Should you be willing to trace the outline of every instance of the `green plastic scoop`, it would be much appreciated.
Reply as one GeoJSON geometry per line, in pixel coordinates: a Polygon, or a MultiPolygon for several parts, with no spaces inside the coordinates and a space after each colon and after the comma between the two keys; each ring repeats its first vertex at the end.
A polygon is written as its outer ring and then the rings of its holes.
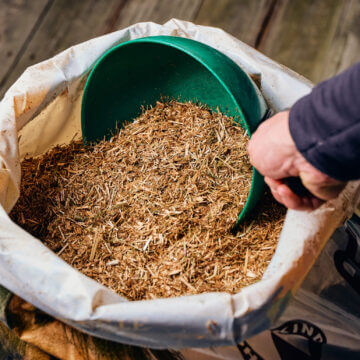
{"type": "MultiPolygon", "coordinates": [[[[81,119],[83,140],[86,144],[101,140],[105,137],[110,137],[116,128],[140,115],[142,105],[153,105],[163,97],[187,101],[199,102],[214,110],[218,109],[223,113],[234,117],[237,122],[248,131],[249,137],[262,120],[267,110],[264,99],[255,84],[245,72],[229,58],[214,48],[193,40],[178,37],[164,36],[156,36],[137,39],[123,43],[113,48],[104,54],[96,64],[88,77],[83,96],[81,119]]],[[[237,225],[249,215],[263,193],[264,185],[263,177],[253,168],[252,186],[247,201],[238,218],[237,225]]]]}

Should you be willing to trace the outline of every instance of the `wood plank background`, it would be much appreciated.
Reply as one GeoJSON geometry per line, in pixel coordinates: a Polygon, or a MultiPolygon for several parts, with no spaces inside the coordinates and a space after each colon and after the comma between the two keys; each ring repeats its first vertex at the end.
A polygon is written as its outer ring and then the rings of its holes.
{"type": "Polygon", "coordinates": [[[52,56],[72,45],[141,21],[151,21],[163,23],[173,17],[190,21],[200,24],[219,27],[278,61],[316,82],[334,75],[360,60],[360,0],[84,0],[80,1],[68,0],[0,0],[0,98],[27,67],[52,56]]]}

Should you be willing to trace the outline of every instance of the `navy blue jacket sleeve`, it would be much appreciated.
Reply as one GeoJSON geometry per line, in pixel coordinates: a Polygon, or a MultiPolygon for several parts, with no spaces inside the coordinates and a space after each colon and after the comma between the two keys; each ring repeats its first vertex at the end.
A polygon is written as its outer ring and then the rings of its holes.
{"type": "Polygon", "coordinates": [[[333,178],[345,181],[356,179],[360,179],[360,62],[339,75],[321,83],[313,89],[311,93],[297,101],[291,109],[289,119],[290,132],[299,151],[314,167],[333,178]]]}

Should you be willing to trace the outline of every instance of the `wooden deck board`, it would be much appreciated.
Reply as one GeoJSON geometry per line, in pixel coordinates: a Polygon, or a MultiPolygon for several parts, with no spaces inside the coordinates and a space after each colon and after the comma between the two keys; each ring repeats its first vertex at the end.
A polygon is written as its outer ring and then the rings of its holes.
{"type": "MultiPolygon", "coordinates": [[[[349,30],[343,26],[342,22],[355,6],[350,6],[350,1],[326,0],[303,0],[299,1],[287,0],[278,0],[272,18],[261,42],[258,49],[270,57],[289,67],[315,82],[322,80],[327,76],[334,75],[338,69],[336,66],[328,67],[329,57],[340,57],[343,50],[341,37],[345,37],[349,30]],[[336,38],[338,43],[334,45],[336,38]]],[[[360,38],[360,31],[354,36],[359,40],[360,38]]],[[[352,57],[351,61],[357,60],[352,57]]],[[[359,22],[359,14],[357,20],[359,22]]]]}
{"type": "Polygon", "coordinates": [[[70,46],[111,31],[116,30],[137,22],[150,20],[162,23],[173,17],[177,16],[184,19],[193,20],[201,3],[201,0],[174,0],[170,2],[166,0],[90,0],[84,1],[62,0],[54,0],[45,18],[27,45],[26,49],[0,89],[0,98],[28,66],[34,64],[51,57],[70,46]]]}
{"type": "Polygon", "coordinates": [[[197,24],[213,26],[221,28],[231,34],[250,45],[254,47],[260,30],[266,16],[271,6],[272,1],[266,0],[225,0],[221,1],[217,0],[204,0],[204,1],[195,20],[197,24]]]}
{"type": "Polygon", "coordinates": [[[360,61],[360,0],[352,0],[347,2],[344,6],[338,22],[334,36],[328,47],[326,55],[327,59],[319,70],[322,78],[328,78],[344,70],[356,62],[360,61]]]}
{"type": "Polygon", "coordinates": [[[62,0],[54,0],[46,16],[27,46],[19,61],[3,86],[0,90],[0,99],[5,91],[21,74],[28,66],[34,64],[51,57],[70,46],[81,42],[104,33],[109,26],[115,13],[125,0],[90,0],[84,1],[62,0]]]}
{"type": "Polygon", "coordinates": [[[48,2],[48,0],[27,1],[25,0],[20,1],[10,0],[11,1],[0,0],[0,80],[0,84],[3,82],[8,73],[16,64],[19,52],[23,50],[29,37],[48,2]]]}
{"type": "Polygon", "coordinates": [[[118,21],[115,21],[114,28],[118,29],[126,27],[135,23],[146,21],[150,21],[162,24],[171,19],[172,18],[176,18],[189,21],[193,21],[201,5],[203,0],[144,0],[130,0],[125,5],[119,17],[118,21]]]}
{"type": "Polygon", "coordinates": [[[360,59],[360,0],[177,0],[86,0],[82,1],[64,0],[0,0],[0,91],[0,98],[8,88],[28,66],[48,58],[72,45],[140,21],[151,21],[163,23],[173,17],[201,24],[219,27],[252,46],[258,47],[260,51],[316,82],[337,73],[360,59]]]}

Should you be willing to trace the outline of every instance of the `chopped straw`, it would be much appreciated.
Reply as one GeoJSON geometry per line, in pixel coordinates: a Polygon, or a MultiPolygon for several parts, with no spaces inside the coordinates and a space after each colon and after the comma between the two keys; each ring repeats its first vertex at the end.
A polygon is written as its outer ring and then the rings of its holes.
{"type": "Polygon", "coordinates": [[[131,300],[169,297],[215,291],[237,292],[243,287],[260,280],[274,253],[285,212],[269,195],[265,196],[256,210],[253,218],[241,225],[237,234],[230,232],[246,201],[251,183],[252,171],[247,154],[248,138],[244,130],[229,117],[194,104],[172,101],[144,109],[142,114],[109,141],[103,141],[93,146],[84,147],[80,141],[73,141],[69,145],[56,147],[41,157],[24,159],[22,166],[21,197],[11,214],[12,218],[25,229],[40,239],[64,260],[83,273],[131,300]]]}

